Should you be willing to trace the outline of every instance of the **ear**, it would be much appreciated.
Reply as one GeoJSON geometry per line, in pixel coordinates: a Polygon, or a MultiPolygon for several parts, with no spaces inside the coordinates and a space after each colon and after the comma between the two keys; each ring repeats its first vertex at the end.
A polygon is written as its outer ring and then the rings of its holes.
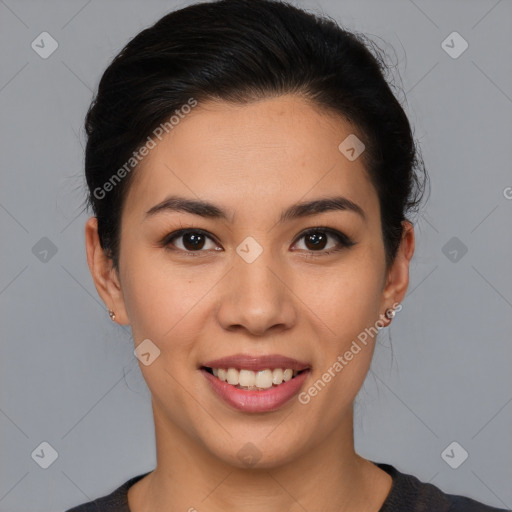
{"type": "Polygon", "coordinates": [[[414,229],[412,225],[409,221],[402,221],[403,232],[400,244],[394,261],[388,271],[385,286],[382,293],[381,310],[383,314],[389,308],[396,308],[402,301],[406,294],[409,282],[409,265],[414,253],[415,241],[414,229]]]}
{"type": "Polygon", "coordinates": [[[90,217],[86,223],[85,228],[85,240],[88,266],[97,291],[107,308],[115,311],[115,321],[120,324],[128,325],[129,321],[125,306],[124,299],[118,274],[113,267],[112,259],[107,256],[100,244],[97,226],[97,217],[90,217]]]}

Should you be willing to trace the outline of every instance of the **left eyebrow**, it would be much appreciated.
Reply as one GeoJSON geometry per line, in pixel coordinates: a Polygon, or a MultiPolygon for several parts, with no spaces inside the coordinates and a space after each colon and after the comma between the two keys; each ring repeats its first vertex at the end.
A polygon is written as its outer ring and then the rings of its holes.
{"type": "MultiPolygon", "coordinates": [[[[282,223],[307,216],[311,216],[330,211],[350,211],[356,213],[364,220],[366,220],[366,216],[363,209],[359,205],[345,197],[341,196],[334,196],[336,197],[325,198],[294,204],[281,213],[278,223],[282,223]]],[[[175,196],[171,196],[149,209],[145,214],[145,218],[151,217],[157,214],[165,211],[172,212],[176,212],[180,211],[208,218],[228,220],[228,213],[212,203],[202,200],[198,200],[175,196]]]]}
{"type": "Polygon", "coordinates": [[[293,205],[282,213],[278,222],[281,223],[303,217],[310,216],[330,211],[350,211],[359,215],[362,219],[366,221],[366,216],[363,209],[359,205],[345,197],[341,196],[336,196],[334,197],[326,198],[314,200],[293,205]]]}

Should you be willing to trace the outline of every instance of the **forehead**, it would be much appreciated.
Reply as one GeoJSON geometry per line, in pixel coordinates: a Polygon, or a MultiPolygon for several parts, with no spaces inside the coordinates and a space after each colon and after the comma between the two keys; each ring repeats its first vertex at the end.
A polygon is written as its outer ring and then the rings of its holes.
{"type": "Polygon", "coordinates": [[[371,214],[378,200],[361,157],[351,161],[337,148],[347,137],[357,133],[354,127],[341,118],[317,107],[296,96],[288,95],[241,105],[223,102],[209,102],[198,105],[166,134],[162,138],[143,160],[136,170],[126,203],[128,212],[143,213],[171,193],[194,198],[203,198],[250,216],[258,209],[258,216],[279,204],[286,205],[313,197],[332,195],[342,195],[355,202],[371,214]]]}

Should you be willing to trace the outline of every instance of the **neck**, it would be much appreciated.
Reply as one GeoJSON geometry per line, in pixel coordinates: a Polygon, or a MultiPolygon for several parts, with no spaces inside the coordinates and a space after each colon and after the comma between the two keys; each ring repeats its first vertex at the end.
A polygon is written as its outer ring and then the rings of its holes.
{"type": "Polygon", "coordinates": [[[131,487],[127,495],[131,512],[171,510],[218,512],[228,510],[238,510],[242,512],[265,511],[270,512],[316,510],[336,510],[340,512],[378,512],[391,487],[391,477],[369,461],[356,454],[354,450],[353,427],[353,411],[351,407],[338,429],[295,458],[277,465],[271,464],[266,467],[241,468],[231,465],[216,457],[191,435],[166,421],[163,415],[153,403],[157,452],[157,466],[154,471],[131,487]]]}

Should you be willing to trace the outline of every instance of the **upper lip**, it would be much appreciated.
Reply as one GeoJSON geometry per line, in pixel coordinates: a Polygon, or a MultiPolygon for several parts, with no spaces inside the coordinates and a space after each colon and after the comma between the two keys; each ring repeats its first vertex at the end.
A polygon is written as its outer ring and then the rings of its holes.
{"type": "Polygon", "coordinates": [[[280,368],[283,369],[290,369],[298,371],[304,370],[310,367],[309,363],[304,362],[278,354],[260,355],[237,354],[225,357],[205,362],[202,366],[213,368],[228,368],[245,369],[255,371],[280,368]]]}

